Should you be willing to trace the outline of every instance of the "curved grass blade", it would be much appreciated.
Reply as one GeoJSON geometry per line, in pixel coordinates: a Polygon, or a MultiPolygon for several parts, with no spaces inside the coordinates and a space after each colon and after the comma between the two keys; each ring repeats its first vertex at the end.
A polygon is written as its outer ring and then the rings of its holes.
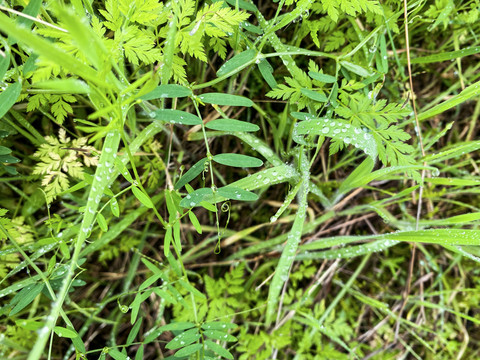
{"type": "Polygon", "coordinates": [[[308,160],[306,158],[305,153],[302,157],[303,160],[300,165],[302,172],[302,183],[303,183],[299,192],[298,207],[294,222],[287,238],[287,242],[283,250],[269,289],[266,314],[266,323],[269,324],[272,322],[279,299],[279,296],[282,288],[287,281],[289,276],[290,269],[294,261],[299,242],[300,242],[306,217],[306,215],[308,204],[307,200],[308,190],[308,184],[310,177],[308,160]]]}

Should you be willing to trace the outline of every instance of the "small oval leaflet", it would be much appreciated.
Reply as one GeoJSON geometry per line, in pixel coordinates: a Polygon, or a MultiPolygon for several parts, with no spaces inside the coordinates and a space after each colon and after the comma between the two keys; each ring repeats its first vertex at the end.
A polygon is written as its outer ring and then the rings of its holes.
{"type": "Polygon", "coordinates": [[[114,216],[119,217],[120,214],[118,202],[117,202],[116,198],[112,198],[110,202],[110,208],[114,216]]]}
{"type": "Polygon", "coordinates": [[[259,63],[257,60],[257,65],[262,76],[267,83],[272,89],[276,87],[278,85],[273,75],[273,68],[270,64],[266,59],[261,59],[259,63]]]}
{"type": "Polygon", "coordinates": [[[309,71],[308,74],[312,79],[325,83],[332,83],[336,82],[336,77],[330,75],[312,71],[309,71]]]}
{"type": "Polygon", "coordinates": [[[301,91],[302,94],[311,99],[318,102],[327,102],[328,100],[326,96],[316,91],[304,88],[302,88],[301,91]]]}
{"type": "Polygon", "coordinates": [[[240,154],[228,153],[214,155],[213,160],[220,164],[235,167],[258,167],[263,165],[263,161],[257,158],[245,155],[240,154]]]}
{"type": "Polygon", "coordinates": [[[204,333],[204,335],[212,339],[220,340],[230,342],[239,340],[237,338],[231,335],[224,332],[225,331],[213,330],[205,330],[204,333]]]}
{"type": "Polygon", "coordinates": [[[366,69],[365,68],[347,61],[341,61],[340,64],[346,69],[362,77],[366,78],[370,76],[373,76],[374,74],[373,72],[366,69]]]}
{"type": "Polygon", "coordinates": [[[257,52],[253,49],[249,49],[238,54],[233,57],[226,62],[221,66],[217,72],[217,77],[223,76],[231,72],[236,70],[255,58],[257,52]]]}
{"type": "Polygon", "coordinates": [[[149,208],[153,208],[155,206],[154,205],[149,197],[138,188],[136,186],[132,186],[132,191],[135,197],[139,200],[141,204],[149,208]]]}
{"type": "Polygon", "coordinates": [[[199,350],[203,347],[203,345],[199,343],[194,343],[196,344],[192,344],[185,347],[175,353],[175,358],[182,358],[186,356],[190,355],[199,350]]]}
{"type": "Polygon", "coordinates": [[[255,124],[250,123],[243,121],[232,119],[217,119],[207,123],[205,127],[214,130],[231,132],[235,131],[246,132],[254,132],[259,130],[259,126],[255,124]]]}
{"type": "Polygon", "coordinates": [[[310,119],[299,123],[296,129],[298,135],[306,134],[326,136],[343,141],[346,145],[351,144],[365,152],[366,155],[370,156],[374,159],[376,159],[377,153],[377,149],[375,141],[372,135],[362,129],[353,126],[348,122],[336,119],[335,121],[326,119],[310,119]]]}
{"type": "Polygon", "coordinates": [[[66,328],[58,326],[55,326],[53,330],[59,337],[72,338],[74,338],[78,336],[78,334],[73,330],[66,328]]]}
{"type": "Polygon", "coordinates": [[[204,166],[207,160],[207,158],[203,158],[196,163],[181,177],[177,183],[176,183],[174,188],[177,190],[181,188],[191,181],[196,177],[204,170],[204,166]]]}
{"type": "Polygon", "coordinates": [[[163,331],[173,331],[190,329],[196,326],[195,325],[195,324],[191,322],[175,322],[173,323],[172,323],[159,327],[158,330],[163,331]]]}
{"type": "Polygon", "coordinates": [[[99,226],[103,232],[107,232],[108,230],[108,226],[105,218],[101,213],[97,213],[97,222],[99,226]]]}
{"type": "Polygon", "coordinates": [[[221,188],[220,189],[219,187],[217,191],[219,195],[228,199],[244,201],[254,201],[258,200],[258,195],[254,193],[237,187],[231,186],[226,186],[221,188]]]}
{"type": "Polygon", "coordinates": [[[205,340],[205,344],[207,348],[208,348],[219,355],[227,359],[233,360],[234,358],[232,354],[221,346],[215,343],[210,340],[205,340]]]}
{"type": "Polygon", "coordinates": [[[186,331],[177,336],[172,340],[165,346],[168,349],[177,349],[183,347],[192,343],[200,338],[199,330],[197,328],[193,328],[191,329],[186,331]]]}
{"type": "Polygon", "coordinates": [[[153,112],[154,118],[155,120],[159,120],[167,122],[174,124],[189,125],[198,125],[202,124],[201,119],[195,115],[183,111],[170,109],[160,109],[153,112]]]}
{"type": "Polygon", "coordinates": [[[163,98],[175,98],[186,97],[192,95],[192,91],[186,87],[176,84],[167,84],[163,85],[160,85],[150,92],[140,97],[140,99],[145,100],[151,100],[163,98]]]}
{"type": "Polygon", "coordinates": [[[241,96],[221,93],[215,93],[206,93],[199,96],[199,98],[202,102],[207,103],[215,104],[223,106],[242,106],[251,107],[254,103],[249,99],[245,97],[241,96]]]}
{"type": "Polygon", "coordinates": [[[180,201],[180,205],[184,208],[188,208],[193,207],[197,205],[201,202],[202,202],[205,197],[213,194],[213,192],[211,188],[200,188],[187,195],[180,201]]]}
{"type": "Polygon", "coordinates": [[[209,330],[220,330],[237,328],[238,326],[237,324],[228,322],[213,321],[211,322],[205,323],[201,325],[202,329],[209,330]]]}

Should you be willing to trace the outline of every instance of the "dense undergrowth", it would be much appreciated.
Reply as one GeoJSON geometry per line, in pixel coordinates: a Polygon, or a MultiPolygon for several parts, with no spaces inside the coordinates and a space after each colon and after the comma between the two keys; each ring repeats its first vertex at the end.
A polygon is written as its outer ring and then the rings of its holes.
{"type": "Polygon", "coordinates": [[[65,1],[13,0],[0,3],[0,45],[0,358],[5,359],[376,359],[474,359],[479,357],[480,244],[478,196],[479,175],[478,140],[480,3],[476,0],[419,0],[415,1],[337,0],[226,1],[86,0],[65,1]]]}

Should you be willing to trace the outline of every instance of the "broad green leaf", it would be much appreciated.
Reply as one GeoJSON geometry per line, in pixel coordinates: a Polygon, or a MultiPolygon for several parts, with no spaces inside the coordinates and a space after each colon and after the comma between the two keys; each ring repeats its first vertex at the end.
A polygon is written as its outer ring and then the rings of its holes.
{"type": "Polygon", "coordinates": [[[217,330],[206,330],[202,333],[204,333],[204,335],[212,339],[220,340],[230,342],[237,341],[239,340],[235,337],[223,331],[217,330]]]}
{"type": "Polygon", "coordinates": [[[10,109],[13,106],[20,95],[22,88],[21,83],[17,82],[8,86],[0,95],[0,118],[2,118],[10,109]]]}
{"type": "Polygon", "coordinates": [[[227,359],[233,360],[234,358],[232,354],[221,346],[209,340],[205,340],[205,343],[206,347],[219,355],[227,359]]]}
{"type": "Polygon", "coordinates": [[[37,88],[46,89],[54,93],[79,94],[89,94],[91,91],[90,87],[83,81],[78,79],[68,78],[70,79],[62,79],[50,80],[34,83],[33,82],[32,87],[37,88]]]}
{"type": "Polygon", "coordinates": [[[202,102],[207,103],[215,104],[223,106],[242,106],[251,107],[254,103],[249,99],[245,97],[241,96],[234,95],[222,93],[206,93],[199,96],[199,98],[202,102]]]}
{"type": "Polygon", "coordinates": [[[205,170],[205,163],[207,162],[207,158],[203,158],[193,165],[179,180],[175,185],[175,189],[177,190],[181,188],[194,179],[205,170]]]}
{"type": "Polygon", "coordinates": [[[208,122],[204,127],[214,130],[232,132],[238,131],[243,132],[254,132],[260,129],[257,125],[248,122],[231,119],[219,119],[208,122]]]}
{"type": "Polygon", "coordinates": [[[256,51],[253,49],[248,49],[236,55],[227,61],[218,69],[217,74],[217,78],[228,74],[240,68],[250,61],[254,59],[256,55],[256,51]]]}
{"type": "Polygon", "coordinates": [[[220,330],[237,328],[238,326],[237,324],[229,322],[211,321],[212,322],[208,322],[201,325],[202,329],[209,330],[220,330]]]}
{"type": "Polygon", "coordinates": [[[203,345],[199,343],[195,343],[197,344],[192,344],[185,347],[175,353],[175,357],[178,358],[190,355],[197,351],[198,351],[203,348],[203,345]]]}
{"type": "Polygon", "coordinates": [[[164,85],[160,85],[150,92],[140,97],[140,99],[145,100],[149,100],[165,98],[179,98],[188,96],[192,95],[192,91],[189,89],[183,86],[175,84],[166,84],[164,85]]]}
{"type": "Polygon", "coordinates": [[[340,63],[345,69],[358,75],[366,78],[374,75],[373,71],[368,70],[361,66],[347,61],[341,61],[340,63]]]}
{"type": "Polygon", "coordinates": [[[245,155],[240,154],[228,153],[218,154],[213,157],[213,161],[214,161],[220,164],[235,167],[258,167],[263,165],[263,161],[257,158],[245,155]]]}
{"type": "Polygon", "coordinates": [[[78,336],[78,333],[75,331],[74,330],[58,326],[55,326],[53,330],[59,337],[72,338],[74,338],[78,336]]]}
{"type": "Polygon", "coordinates": [[[108,225],[104,216],[99,212],[98,214],[97,212],[97,221],[99,226],[103,232],[107,232],[108,230],[108,225]]]}
{"type": "Polygon", "coordinates": [[[480,81],[478,81],[472,85],[471,85],[466,88],[459,94],[453,96],[444,102],[437,105],[430,109],[420,113],[418,116],[418,120],[421,121],[429,118],[439,114],[448,110],[480,94],[480,81]]]}
{"type": "Polygon", "coordinates": [[[192,343],[196,341],[200,338],[200,334],[198,329],[197,328],[193,328],[184,332],[177,336],[164,346],[168,349],[177,349],[183,347],[192,343]]]}
{"type": "Polygon", "coordinates": [[[312,79],[325,83],[334,83],[338,80],[334,76],[317,72],[311,71],[309,71],[308,74],[312,79]]]}
{"type": "Polygon", "coordinates": [[[151,200],[145,193],[135,186],[133,186],[132,189],[132,191],[134,195],[140,202],[141,203],[148,208],[152,208],[155,206],[154,205],[151,200]]]}
{"type": "Polygon", "coordinates": [[[11,311],[10,310],[9,316],[13,316],[22,310],[26,307],[40,294],[44,287],[44,283],[36,283],[29,285],[25,286],[22,290],[15,295],[15,297],[11,300],[10,305],[15,305],[11,311]]]}
{"type": "Polygon", "coordinates": [[[188,208],[193,207],[197,205],[201,202],[202,202],[205,197],[213,194],[213,192],[211,188],[200,188],[191,193],[187,195],[181,200],[180,205],[181,206],[185,208],[188,208]]]}
{"type": "Polygon", "coordinates": [[[267,83],[272,89],[276,87],[278,85],[273,75],[273,68],[267,60],[268,59],[261,59],[257,64],[257,65],[262,76],[267,83]]]}
{"type": "Polygon", "coordinates": [[[202,120],[197,116],[184,111],[169,109],[160,109],[153,112],[153,119],[168,122],[173,124],[188,125],[202,125],[202,120]]]}
{"type": "Polygon", "coordinates": [[[373,137],[371,134],[358,127],[353,126],[349,122],[337,119],[335,121],[327,118],[323,119],[318,118],[316,119],[311,119],[300,122],[296,128],[297,134],[316,135],[327,136],[342,141],[346,144],[350,144],[360,149],[375,160],[377,155],[377,146],[373,137]]]}
{"type": "Polygon", "coordinates": [[[227,199],[230,199],[242,201],[254,201],[258,200],[258,195],[249,191],[236,187],[228,185],[228,186],[223,187],[217,189],[218,194],[223,197],[227,199]]]}
{"type": "Polygon", "coordinates": [[[321,94],[316,91],[304,88],[302,88],[301,91],[302,94],[311,99],[318,102],[327,102],[328,99],[327,98],[325,95],[321,94]]]}
{"type": "MultiPolygon", "coordinates": [[[[255,34],[259,34],[259,35],[263,34],[263,30],[259,27],[252,24],[246,21],[245,21],[241,23],[241,25],[243,28],[244,29],[251,32],[255,34]]],[[[228,2],[233,2],[236,0],[225,0],[228,2]]]]}

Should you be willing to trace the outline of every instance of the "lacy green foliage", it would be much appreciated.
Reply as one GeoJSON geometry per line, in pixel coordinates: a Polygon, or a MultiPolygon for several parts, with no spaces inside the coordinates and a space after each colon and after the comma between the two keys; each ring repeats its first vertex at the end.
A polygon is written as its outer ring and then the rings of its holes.
{"type": "Polygon", "coordinates": [[[62,95],[40,94],[35,94],[37,95],[30,96],[28,100],[27,111],[33,111],[41,107],[50,106],[50,110],[53,114],[57,123],[61,125],[67,116],[69,114],[74,113],[70,104],[77,101],[75,97],[71,95],[66,94],[62,95]]]}
{"type": "Polygon", "coordinates": [[[45,136],[47,143],[41,145],[37,152],[33,156],[39,159],[32,174],[43,175],[42,182],[47,199],[47,202],[51,202],[55,198],[57,194],[69,188],[70,182],[68,178],[69,176],[80,180],[84,178],[83,164],[90,166],[98,164],[98,157],[92,156],[91,152],[96,150],[93,146],[86,146],[87,138],[80,138],[71,140],[66,134],[65,129],[60,129],[58,138],[51,136],[45,136]],[[83,163],[78,161],[83,158],[83,163]]]}
{"type": "MultiPolygon", "coordinates": [[[[247,302],[243,300],[245,290],[243,285],[245,281],[244,272],[245,274],[245,268],[244,264],[239,264],[236,268],[225,274],[225,278],[214,279],[207,275],[204,276],[204,282],[207,298],[203,299],[196,298],[198,315],[198,321],[218,319],[225,321],[233,317],[236,312],[248,309],[247,302]]],[[[184,303],[178,303],[173,309],[175,316],[181,321],[192,321],[193,312],[186,310],[184,306],[189,302],[184,303]]]]}
{"type": "MultiPolygon", "coordinates": [[[[380,160],[386,165],[406,165],[414,163],[414,159],[411,155],[413,151],[413,147],[404,142],[412,137],[396,125],[402,119],[407,116],[410,112],[409,108],[404,108],[401,104],[389,103],[388,105],[386,100],[380,100],[376,101],[372,99],[373,95],[367,96],[358,92],[353,94],[346,92],[342,92],[340,96],[341,105],[335,108],[335,113],[339,116],[349,121],[356,126],[362,126],[370,130],[376,142],[380,160]]],[[[332,143],[331,153],[334,153],[343,148],[343,144],[337,141],[332,143]]]]}
{"type": "Polygon", "coordinates": [[[340,15],[344,15],[355,16],[362,13],[368,13],[381,14],[382,10],[381,6],[377,1],[373,0],[321,0],[319,1],[324,12],[335,22],[339,20],[340,15]]]}

